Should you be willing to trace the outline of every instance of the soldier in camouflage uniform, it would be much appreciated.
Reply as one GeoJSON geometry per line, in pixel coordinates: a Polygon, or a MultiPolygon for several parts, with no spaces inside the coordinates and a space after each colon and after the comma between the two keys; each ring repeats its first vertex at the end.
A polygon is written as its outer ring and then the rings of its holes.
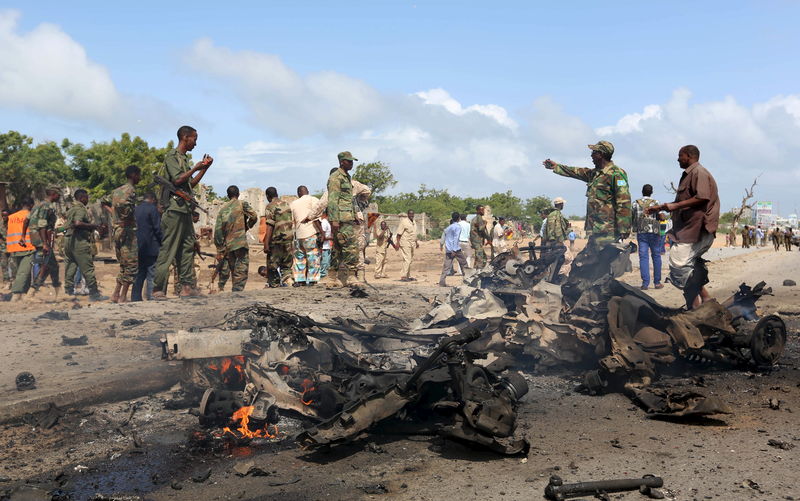
{"type": "MultiPolygon", "coordinates": [[[[627,173],[611,161],[615,149],[610,142],[601,141],[596,144],[587,146],[592,150],[591,156],[595,169],[571,167],[547,159],[543,163],[546,168],[553,170],[556,174],[581,180],[587,183],[587,202],[585,230],[589,238],[586,248],[581,253],[595,253],[605,245],[628,237],[631,230],[632,210],[627,173]]],[[[575,260],[581,261],[581,254],[575,260]]]]}
{"type": "Polygon", "coordinates": [[[47,277],[50,277],[54,288],[54,294],[57,298],[59,289],[61,285],[58,266],[55,255],[54,241],[55,233],[55,226],[57,218],[56,205],[61,196],[60,188],[53,186],[46,189],[46,199],[35,206],[31,211],[28,222],[31,241],[36,248],[32,263],[39,266],[39,272],[32,282],[32,286],[28,291],[27,298],[32,298],[36,295],[47,277]]]}
{"type": "Polygon", "coordinates": [[[68,295],[74,295],[74,279],[77,269],[80,269],[90,293],[89,300],[94,301],[100,301],[109,299],[100,294],[95,276],[92,250],[93,240],[93,232],[101,228],[101,225],[94,224],[86,208],[89,198],[87,191],[79,188],[74,195],[76,202],[67,212],[66,219],[68,226],[65,241],[65,290],[68,295]]]}
{"type": "Polygon", "coordinates": [[[332,261],[331,269],[338,273],[329,273],[330,281],[327,285],[338,286],[347,282],[358,283],[357,269],[359,252],[356,233],[358,225],[356,214],[358,210],[353,192],[353,187],[349,172],[353,166],[353,162],[358,160],[348,151],[338,153],[339,168],[330,174],[327,184],[328,194],[328,215],[334,239],[334,255],[332,261]]]}
{"type": "Polygon", "coordinates": [[[141,171],[139,167],[134,165],[129,165],[125,171],[127,182],[111,192],[111,200],[113,215],[112,240],[120,267],[111,301],[117,303],[124,303],[128,301],[128,291],[130,286],[134,281],[138,272],[138,247],[136,233],[135,207],[137,202],[135,188],[141,178],[141,171]]]}
{"type": "Polygon", "coordinates": [[[356,233],[358,248],[358,256],[357,273],[361,281],[366,281],[366,249],[368,242],[368,233],[369,231],[367,210],[371,194],[371,190],[368,186],[353,179],[352,179],[354,202],[358,211],[356,215],[357,224],[356,233]]]}
{"type": "Polygon", "coordinates": [[[288,203],[280,199],[276,187],[267,187],[266,195],[269,202],[265,210],[266,233],[264,239],[264,251],[267,257],[268,275],[268,287],[274,287],[292,285],[292,254],[293,232],[293,220],[291,210],[288,203]]]}
{"type": "Polygon", "coordinates": [[[486,265],[487,257],[484,249],[484,245],[491,240],[486,226],[486,222],[484,218],[485,209],[483,205],[476,206],[476,215],[472,220],[470,224],[470,232],[469,236],[470,244],[473,250],[474,258],[474,268],[478,269],[482,268],[486,265]]]}
{"type": "Polygon", "coordinates": [[[554,208],[548,215],[544,223],[545,229],[543,239],[543,244],[552,243],[562,244],[567,239],[567,235],[569,231],[570,225],[569,221],[563,216],[562,212],[565,202],[563,198],[558,197],[553,200],[554,208]]]}
{"type": "MultiPolygon", "coordinates": [[[[217,249],[217,262],[225,260],[232,279],[232,292],[243,291],[247,282],[249,267],[249,246],[247,240],[247,230],[253,227],[259,218],[247,202],[238,200],[240,193],[237,186],[233,185],[227,188],[228,201],[221,207],[216,220],[214,232],[214,242],[217,249]]],[[[226,280],[221,273],[218,284],[220,292],[224,289],[226,280]]]]}

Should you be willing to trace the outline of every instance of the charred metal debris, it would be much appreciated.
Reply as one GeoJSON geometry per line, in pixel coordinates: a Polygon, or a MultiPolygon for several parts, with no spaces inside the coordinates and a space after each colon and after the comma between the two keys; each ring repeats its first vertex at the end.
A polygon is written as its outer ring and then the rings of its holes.
{"type": "Polygon", "coordinates": [[[524,377],[511,368],[539,369],[560,366],[586,370],[581,388],[589,393],[623,392],[653,416],[707,415],[731,412],[721,399],[694,391],[675,391],[657,382],[658,375],[677,363],[722,364],[735,367],[770,366],[777,362],[786,344],[786,327],[778,315],[759,316],[756,301],[772,291],[762,282],[751,288],[745,284],[723,304],[712,300],[691,311],[663,307],[646,294],[615,279],[629,269],[633,245],[612,245],[568,263],[563,246],[529,247],[501,254],[451,292],[424,316],[408,325],[391,314],[372,318],[383,323],[362,324],[350,319],[321,320],[288,312],[260,303],[229,313],[220,328],[168,334],[162,341],[163,358],[184,361],[184,388],[202,396],[199,412],[201,424],[218,427],[235,438],[274,437],[280,413],[302,418],[308,425],[296,438],[302,448],[313,449],[347,442],[381,426],[394,432],[435,433],[506,454],[526,453],[530,446],[516,424],[518,402],[529,390],[524,377]]]}

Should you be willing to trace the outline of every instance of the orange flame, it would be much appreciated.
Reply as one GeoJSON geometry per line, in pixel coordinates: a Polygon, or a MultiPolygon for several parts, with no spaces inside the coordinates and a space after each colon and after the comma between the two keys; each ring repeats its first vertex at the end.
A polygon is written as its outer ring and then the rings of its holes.
{"type": "Polygon", "coordinates": [[[311,405],[313,403],[313,399],[306,401],[305,396],[307,393],[315,390],[314,383],[308,379],[304,379],[302,383],[303,392],[300,399],[303,404],[307,406],[311,405]]]}
{"type": "Polygon", "coordinates": [[[236,383],[243,381],[245,377],[243,366],[245,363],[245,356],[224,357],[218,367],[215,363],[210,363],[207,367],[211,370],[219,372],[225,384],[236,383]]]}
{"type": "Polygon", "coordinates": [[[240,433],[238,435],[228,427],[223,428],[223,435],[227,432],[237,438],[277,438],[279,431],[277,425],[272,425],[274,433],[270,433],[269,429],[269,425],[265,425],[264,428],[253,431],[249,428],[250,416],[254,410],[254,406],[244,406],[233,413],[232,421],[239,423],[239,427],[235,429],[240,433]]]}

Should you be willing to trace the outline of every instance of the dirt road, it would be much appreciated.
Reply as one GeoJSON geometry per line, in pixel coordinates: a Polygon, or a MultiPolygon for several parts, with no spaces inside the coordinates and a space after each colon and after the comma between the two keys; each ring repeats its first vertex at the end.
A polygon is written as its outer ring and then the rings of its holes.
{"type": "MultiPolygon", "coordinates": [[[[568,481],[655,474],[665,477],[665,485],[673,499],[800,499],[795,479],[800,462],[800,419],[794,411],[800,409],[800,348],[796,336],[800,323],[800,287],[781,286],[784,279],[800,280],[800,254],[759,250],[748,252],[719,250],[710,265],[712,294],[723,299],[742,282],[768,281],[776,293],[758,303],[765,312],[783,312],[791,331],[787,354],[771,372],[743,372],[685,366],[672,375],[672,382],[719,396],[736,410],[734,415],[684,424],[649,419],[623,396],[591,397],[574,392],[580,372],[529,373],[530,389],[519,416],[533,446],[527,458],[503,458],[429,436],[371,435],[365,440],[324,453],[307,454],[295,448],[289,437],[298,430],[296,421],[281,422],[279,439],[253,446],[221,448],[201,434],[193,410],[165,410],[170,390],[120,402],[83,406],[59,415],[58,423],[50,429],[38,414],[0,426],[0,497],[25,483],[29,495],[56,489],[77,499],[88,499],[95,494],[123,493],[149,499],[439,499],[457,497],[473,499],[540,499],[549,474],[556,472],[568,481]],[[250,460],[267,475],[239,477],[233,467],[250,460]]],[[[135,389],[138,378],[164,369],[156,339],[166,330],[218,323],[228,311],[255,301],[265,301],[291,311],[364,319],[383,311],[411,320],[428,310],[430,298],[447,290],[430,286],[437,280],[441,260],[436,242],[425,242],[420,253],[419,286],[378,280],[367,299],[353,299],[344,291],[327,291],[321,288],[265,289],[253,279],[247,292],[196,300],[121,305],[99,304],[71,310],[71,302],[19,306],[0,304],[4,340],[0,354],[0,416],[12,409],[37,410],[51,400],[90,394],[107,383],[109,391],[97,393],[95,402],[110,398],[122,388],[135,389]],[[23,369],[36,374],[37,390],[17,393],[12,378],[23,369]],[[69,312],[70,320],[33,319],[54,308],[69,312]],[[62,335],[74,337],[86,334],[88,346],[61,346],[62,335]],[[146,323],[122,325],[133,318],[146,323]]],[[[648,292],[664,304],[679,305],[683,298],[670,286],[648,292]]],[[[171,384],[173,375],[168,372],[151,383],[171,384]]],[[[390,261],[389,274],[399,275],[399,260],[390,261]]],[[[637,270],[622,278],[638,286],[637,270]]],[[[643,499],[637,492],[619,499],[643,499]]]]}

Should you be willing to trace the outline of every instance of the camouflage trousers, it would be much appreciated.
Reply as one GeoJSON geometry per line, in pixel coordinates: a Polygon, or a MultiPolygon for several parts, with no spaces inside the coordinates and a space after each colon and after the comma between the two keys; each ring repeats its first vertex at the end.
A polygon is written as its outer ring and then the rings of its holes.
{"type": "Polygon", "coordinates": [[[132,284],[134,281],[138,272],[138,248],[136,234],[136,229],[128,227],[118,227],[114,229],[112,238],[114,243],[115,253],[120,266],[120,270],[116,279],[118,284],[132,284]]]}
{"type": "Polygon", "coordinates": [[[473,250],[474,258],[474,262],[473,267],[477,270],[479,270],[485,266],[487,261],[487,257],[484,248],[483,243],[479,242],[471,241],[470,244],[473,250]]]}
{"type": "Polygon", "coordinates": [[[232,292],[244,291],[248,279],[249,265],[249,250],[246,246],[242,248],[229,251],[226,255],[220,271],[218,285],[221,292],[230,276],[232,280],[232,292]]]}
{"type": "Polygon", "coordinates": [[[365,252],[367,245],[367,241],[366,232],[368,229],[365,221],[364,223],[360,224],[355,227],[356,232],[356,236],[358,248],[358,261],[357,268],[359,271],[365,269],[365,252]]]}
{"type": "Polygon", "coordinates": [[[228,259],[224,259],[222,263],[218,263],[220,267],[218,274],[218,291],[221,292],[224,290],[225,285],[231,276],[231,269],[227,260],[228,259]]]}
{"type": "Polygon", "coordinates": [[[61,287],[61,282],[59,276],[59,268],[53,248],[49,253],[44,253],[43,248],[37,248],[33,256],[32,264],[39,266],[37,274],[34,278],[32,286],[38,290],[43,284],[45,280],[49,277],[54,287],[61,287]]]}
{"type": "Polygon", "coordinates": [[[331,264],[331,269],[338,270],[348,269],[354,272],[357,270],[359,258],[358,257],[359,251],[356,233],[358,229],[357,225],[348,223],[342,223],[334,238],[334,246],[331,264]]]}
{"type": "Polygon", "coordinates": [[[316,236],[311,237],[294,241],[293,264],[293,278],[295,282],[302,283],[314,283],[319,282],[321,269],[321,254],[316,236]]]}
{"type": "Polygon", "coordinates": [[[11,272],[9,262],[10,264],[9,254],[4,251],[0,251],[0,267],[2,270],[2,282],[11,282],[11,272]]]}
{"type": "Polygon", "coordinates": [[[267,266],[268,268],[268,285],[274,287],[284,285],[291,285],[292,281],[292,241],[285,242],[273,243],[270,246],[267,266]]]}

